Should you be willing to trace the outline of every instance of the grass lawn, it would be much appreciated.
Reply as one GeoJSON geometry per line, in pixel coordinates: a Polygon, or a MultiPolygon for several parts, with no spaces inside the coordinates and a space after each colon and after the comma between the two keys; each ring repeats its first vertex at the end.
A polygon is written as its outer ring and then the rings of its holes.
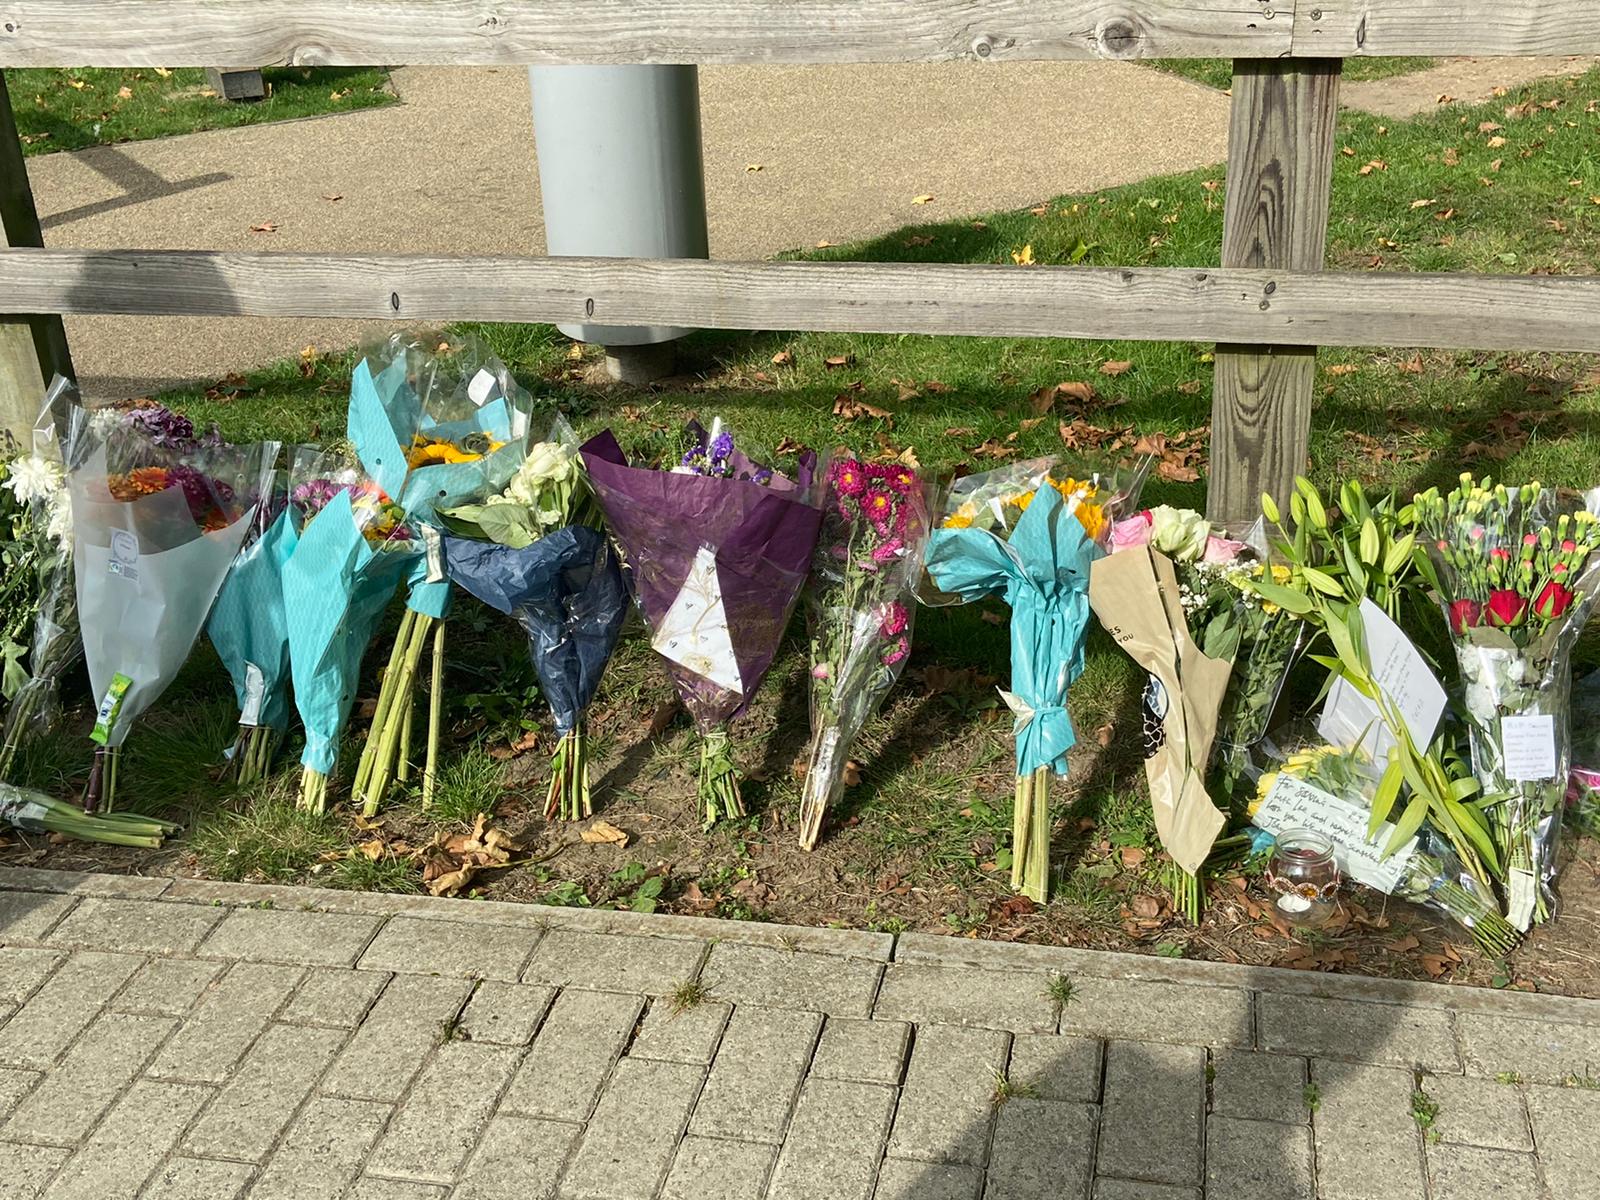
{"type": "Polygon", "coordinates": [[[386,70],[379,68],[267,68],[263,73],[269,96],[256,102],[227,102],[211,90],[202,69],[62,69],[32,68],[5,72],[23,150],[30,155],[325,114],[396,103],[386,70]]]}
{"type": "MultiPolygon", "coordinates": [[[[1600,954],[1594,844],[1565,876],[1567,913],[1500,967],[1468,951],[1456,965],[1440,947],[1467,944],[1460,931],[1408,905],[1368,906],[1308,946],[1286,942],[1224,886],[1196,931],[1159,906],[1154,836],[1136,748],[1140,673],[1098,629],[1090,638],[1087,671],[1068,698],[1080,739],[1071,777],[1055,789],[1056,900],[1036,913],[1009,903],[1003,853],[1009,830],[1011,736],[993,689],[1009,648],[1003,608],[924,609],[907,678],[859,745],[863,782],[849,791],[824,847],[811,856],[792,850],[797,788],[790,766],[806,744],[805,648],[796,631],[734,738],[755,815],[703,836],[692,805],[696,741],[684,720],[668,721],[670,688],[641,636],[626,638],[592,714],[602,813],[637,838],[626,851],[581,845],[538,821],[535,787],[550,743],[520,639],[503,619],[463,600],[451,622],[448,777],[433,813],[397,801],[380,833],[354,827],[344,814],[307,820],[284,805],[293,770],[253,795],[229,794],[208,779],[234,716],[231,690],[207,648],[130,740],[120,785],[134,805],[176,808],[200,829],[163,860],[126,860],[143,869],[186,869],[229,878],[314,879],[346,886],[419,887],[405,852],[499,798],[497,819],[525,835],[541,863],[487,885],[492,896],[897,929],[923,928],[1228,959],[1486,982],[1499,979],[1600,996],[1600,954]],[[533,753],[511,754],[530,712],[547,734],[533,753]],[[1383,950],[1404,934],[1421,940],[1418,955],[1383,950]]],[[[477,327],[549,409],[566,411],[583,432],[610,425],[637,451],[662,445],[688,414],[720,415],[745,443],[776,448],[782,439],[875,452],[914,450],[927,467],[982,469],[1001,459],[1111,443],[1126,430],[1203,438],[1212,398],[1209,345],[704,331],[683,343],[684,374],[642,393],[592,383],[597,352],[573,348],[548,326],[477,327]],[[1063,381],[1091,383],[1097,399],[1072,402],[1052,390],[1063,381]]],[[[1600,266],[1600,70],[1576,79],[1547,81],[1482,108],[1448,108],[1409,123],[1341,113],[1328,263],[1344,270],[1594,273],[1600,266]]],[[[1600,374],[1594,357],[1380,349],[1329,350],[1321,355],[1309,472],[1323,485],[1349,475],[1409,492],[1471,469],[1577,488],[1600,483],[1600,374]]],[[[803,253],[815,258],[945,262],[1214,266],[1222,231],[1221,167],[977,218],[909,228],[857,245],[803,253]]],[[[340,352],[164,398],[236,438],[333,439],[342,432],[351,356],[340,352]]],[[[33,782],[65,790],[80,785],[89,749],[79,729],[38,746],[26,765],[33,782]]],[[[1203,482],[1155,481],[1146,500],[1203,506],[1203,482]]],[[[102,852],[59,847],[58,854],[105,864],[102,852]]],[[[1600,642],[1580,647],[1582,664],[1600,663],[1600,642]]]]}
{"type": "MultiPolygon", "coordinates": [[[[1439,60],[1432,57],[1408,57],[1350,58],[1345,60],[1342,75],[1344,79],[1353,82],[1371,81],[1411,74],[1437,65],[1439,60]]],[[[1165,72],[1182,76],[1220,90],[1232,88],[1233,64],[1229,59],[1152,59],[1148,65],[1165,72]]]]}

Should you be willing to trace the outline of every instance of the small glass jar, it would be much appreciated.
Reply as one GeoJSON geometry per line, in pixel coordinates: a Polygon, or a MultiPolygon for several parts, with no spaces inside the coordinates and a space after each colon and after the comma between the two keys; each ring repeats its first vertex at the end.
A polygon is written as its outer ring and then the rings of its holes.
{"type": "Polygon", "coordinates": [[[1276,909],[1290,924],[1301,927],[1317,927],[1325,923],[1337,909],[1337,894],[1342,880],[1331,840],[1307,829],[1284,830],[1278,837],[1265,876],[1266,884],[1276,893],[1276,909]]]}

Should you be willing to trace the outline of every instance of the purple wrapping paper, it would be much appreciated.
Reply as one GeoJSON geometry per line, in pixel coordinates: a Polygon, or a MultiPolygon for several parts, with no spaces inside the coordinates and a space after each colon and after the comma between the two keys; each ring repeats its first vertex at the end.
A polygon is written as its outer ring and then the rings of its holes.
{"type": "MultiPolygon", "coordinates": [[[[703,733],[738,715],[750,701],[775,656],[809,570],[821,520],[821,499],[812,487],[816,458],[808,451],[794,481],[775,474],[766,486],[746,479],[709,477],[630,467],[614,435],[608,430],[587,441],[580,452],[609,526],[631,565],[635,598],[653,632],[669,612],[702,546],[714,551],[718,582],[743,690],[733,692],[673,662],[663,660],[687,709],[703,733]]],[[[749,465],[736,459],[741,474],[749,465]]]]}

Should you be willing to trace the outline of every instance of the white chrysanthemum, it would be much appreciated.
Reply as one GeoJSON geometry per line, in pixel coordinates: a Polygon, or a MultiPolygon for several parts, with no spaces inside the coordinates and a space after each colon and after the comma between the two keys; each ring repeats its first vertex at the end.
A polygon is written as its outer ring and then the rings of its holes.
{"type": "Polygon", "coordinates": [[[9,475],[4,484],[16,497],[21,504],[29,505],[39,502],[48,502],[62,489],[64,474],[62,466],[57,462],[34,455],[18,457],[9,466],[9,475]]]}

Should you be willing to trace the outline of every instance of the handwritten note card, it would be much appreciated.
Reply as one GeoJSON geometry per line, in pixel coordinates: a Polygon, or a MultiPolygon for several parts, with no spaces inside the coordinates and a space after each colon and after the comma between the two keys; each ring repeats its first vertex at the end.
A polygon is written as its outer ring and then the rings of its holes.
{"type": "Polygon", "coordinates": [[[1342,799],[1300,779],[1281,773],[1253,818],[1257,826],[1276,836],[1294,828],[1321,834],[1333,844],[1337,861],[1344,876],[1388,894],[1408,872],[1417,847],[1417,838],[1413,838],[1385,860],[1380,854],[1394,827],[1386,822],[1379,828],[1375,842],[1367,839],[1368,812],[1362,805],[1342,799]]]}
{"type": "MultiPolygon", "coordinates": [[[[1430,743],[1446,705],[1446,693],[1413,643],[1379,606],[1367,599],[1360,604],[1371,675],[1378,688],[1400,709],[1413,742],[1424,747],[1430,743]]],[[[1384,761],[1394,741],[1383,721],[1375,702],[1362,695],[1342,677],[1330,689],[1317,730],[1328,742],[1345,747],[1362,744],[1374,761],[1384,761]]]]}
{"type": "Polygon", "coordinates": [[[1534,715],[1506,716],[1500,719],[1505,773],[1508,778],[1521,782],[1535,782],[1552,778],[1558,773],[1553,715],[1534,715]]]}

